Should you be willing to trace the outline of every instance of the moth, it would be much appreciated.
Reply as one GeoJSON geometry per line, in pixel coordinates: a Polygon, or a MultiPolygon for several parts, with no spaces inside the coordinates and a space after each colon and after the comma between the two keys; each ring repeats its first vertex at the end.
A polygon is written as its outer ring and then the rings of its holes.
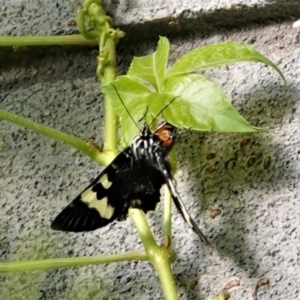
{"type": "Polygon", "coordinates": [[[171,172],[171,167],[168,159],[168,155],[174,144],[176,136],[176,128],[169,123],[163,122],[153,133],[150,129],[150,126],[145,125],[139,135],[134,138],[130,146],[121,152],[84,191],[77,196],[68,206],[64,208],[51,224],[52,229],[57,230],[78,232],[87,231],[92,231],[108,224],[116,220],[120,221],[126,219],[129,208],[138,208],[145,212],[153,211],[160,200],[160,190],[163,185],[167,184],[176,207],[187,223],[198,235],[202,241],[209,245],[208,241],[186,209],[175,187],[171,172]]]}

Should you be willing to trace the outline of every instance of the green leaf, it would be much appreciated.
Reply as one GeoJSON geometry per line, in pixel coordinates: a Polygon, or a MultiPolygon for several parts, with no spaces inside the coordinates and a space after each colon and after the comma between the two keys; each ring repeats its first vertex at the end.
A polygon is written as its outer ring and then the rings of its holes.
{"type": "Polygon", "coordinates": [[[110,84],[102,86],[102,88],[106,95],[110,98],[112,106],[115,112],[120,118],[120,125],[122,130],[122,134],[127,144],[130,144],[133,138],[139,131],[141,126],[137,123],[142,119],[145,114],[147,107],[146,100],[147,96],[152,93],[150,89],[145,85],[141,82],[127,76],[118,76],[115,81],[110,84]]]}
{"type": "Polygon", "coordinates": [[[149,125],[156,117],[158,120],[162,117],[175,126],[179,128],[188,128],[203,131],[234,132],[250,132],[260,129],[250,125],[231,105],[227,100],[225,95],[219,87],[201,75],[194,74],[183,76],[176,76],[169,78],[165,85],[165,93],[160,93],[152,92],[147,86],[140,82],[127,76],[120,76],[111,84],[103,86],[104,92],[110,97],[112,105],[116,114],[120,116],[120,123],[123,137],[128,145],[132,140],[139,132],[145,122],[149,125]]]}
{"type": "Polygon", "coordinates": [[[129,77],[130,76],[122,75],[124,76],[119,76],[110,84],[102,86],[102,89],[106,95],[110,98],[111,102],[116,114],[122,115],[126,112],[125,107],[129,110],[128,106],[130,102],[139,103],[139,99],[146,97],[153,92],[144,84],[139,81],[129,77]],[[123,106],[122,101],[124,104],[123,106]]]}
{"type": "Polygon", "coordinates": [[[120,118],[120,123],[122,131],[122,135],[124,138],[127,144],[130,144],[135,136],[137,135],[145,124],[152,125],[155,129],[158,121],[164,116],[164,112],[168,109],[168,104],[174,100],[175,96],[170,94],[163,93],[163,94],[156,93],[152,93],[145,97],[140,98],[136,101],[127,102],[127,106],[128,110],[137,122],[141,122],[137,126],[130,117],[127,112],[123,113],[120,118]]]}
{"type": "Polygon", "coordinates": [[[237,112],[227,100],[225,95],[219,87],[202,76],[188,73],[207,68],[240,61],[257,61],[265,63],[276,69],[283,78],[282,73],[272,62],[249,46],[235,43],[227,43],[208,46],[191,51],[176,62],[169,72],[168,76],[164,81],[169,49],[169,41],[165,38],[160,38],[157,50],[154,54],[134,59],[127,76],[119,76],[113,83],[118,92],[110,85],[103,86],[104,92],[110,97],[114,110],[120,117],[121,128],[126,142],[130,143],[143,124],[136,124],[140,121],[151,123],[154,118],[163,116],[167,121],[180,128],[189,128],[204,131],[235,132],[244,132],[255,131],[260,128],[252,126],[241,116],[237,112]],[[161,115],[160,111],[165,108],[161,115]],[[155,93],[152,87],[156,89],[155,93]],[[173,104],[169,105],[172,100],[173,104]]]}
{"type": "Polygon", "coordinates": [[[180,58],[171,68],[168,73],[168,77],[178,75],[186,74],[204,69],[215,67],[238,62],[247,61],[260,62],[270,66],[276,70],[286,83],[284,76],[277,66],[267,58],[258,52],[248,45],[244,45],[233,42],[226,42],[228,43],[210,45],[195,49],[180,58]]]}
{"type": "Polygon", "coordinates": [[[172,106],[173,102],[175,102],[177,97],[174,95],[170,93],[152,93],[146,97],[145,100],[145,106],[146,104],[148,109],[147,112],[147,119],[146,117],[147,124],[150,124],[154,119],[158,119],[158,120],[164,117],[164,113],[172,106]]]}
{"type": "Polygon", "coordinates": [[[156,91],[162,91],[163,83],[165,78],[165,74],[168,61],[169,51],[170,46],[167,38],[160,37],[157,48],[156,52],[152,54],[145,56],[139,57],[135,57],[132,62],[127,75],[140,80],[144,81],[153,86],[156,91]]]}
{"type": "Polygon", "coordinates": [[[134,137],[138,135],[143,127],[145,122],[144,117],[146,113],[147,108],[145,104],[145,100],[143,99],[135,102],[133,101],[128,104],[128,110],[133,117],[136,122],[135,124],[127,112],[122,114],[120,117],[120,123],[122,135],[123,139],[124,138],[127,145],[130,145],[134,137]]]}
{"type": "Polygon", "coordinates": [[[225,95],[219,87],[207,79],[203,76],[196,74],[191,74],[186,76],[178,76],[170,78],[166,83],[165,88],[166,92],[173,95],[180,96],[164,111],[164,115],[167,121],[179,128],[189,128],[197,130],[206,131],[231,132],[252,132],[258,130],[259,128],[251,126],[230,104],[227,100],[225,95]]]}
{"type": "Polygon", "coordinates": [[[113,83],[103,86],[103,90],[110,98],[114,111],[120,118],[120,125],[122,130],[122,134],[127,144],[130,144],[133,138],[137,135],[145,122],[149,125],[155,118],[160,119],[162,115],[160,117],[160,111],[166,107],[175,97],[174,95],[166,93],[159,93],[153,92],[146,86],[140,82],[127,76],[119,76],[113,83]],[[143,123],[139,124],[141,120],[143,123]],[[117,88],[118,94],[116,91],[117,88]],[[124,106],[122,103],[123,100],[124,106]]]}

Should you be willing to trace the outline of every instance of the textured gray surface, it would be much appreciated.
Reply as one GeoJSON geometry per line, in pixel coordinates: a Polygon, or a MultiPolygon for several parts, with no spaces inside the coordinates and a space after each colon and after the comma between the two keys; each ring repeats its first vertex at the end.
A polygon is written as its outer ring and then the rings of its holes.
{"type": "MultiPolygon", "coordinates": [[[[78,0],[65,1],[61,0],[52,1],[42,0],[37,1],[25,0],[16,0],[12,1],[0,0],[2,15],[5,20],[5,27],[0,29],[4,34],[13,35],[34,35],[57,34],[71,31],[67,24],[68,20],[73,19],[80,3],[78,0]]],[[[114,18],[116,24],[133,24],[142,23],[156,19],[162,19],[172,17],[176,18],[183,13],[191,16],[204,11],[208,12],[217,9],[227,9],[233,6],[238,7],[245,7],[262,6],[271,2],[264,0],[248,0],[230,1],[226,0],[184,1],[169,0],[163,4],[159,1],[154,0],[150,1],[145,0],[133,1],[126,1],[104,1],[106,8],[114,18]]]]}
{"type": "MultiPolygon", "coordinates": [[[[149,1],[145,0],[133,1],[122,0],[118,1],[103,1],[107,12],[113,17],[115,24],[125,30],[129,38],[155,38],[159,35],[174,33],[181,34],[193,31],[206,35],[218,29],[226,29],[239,28],[254,22],[264,23],[272,21],[287,20],[300,15],[300,1],[290,0],[201,0],[170,0],[163,3],[156,0],[149,1]]],[[[0,14],[1,26],[0,31],[1,35],[35,35],[68,34],[76,33],[76,28],[70,24],[70,20],[74,20],[80,1],[76,0],[65,1],[61,0],[52,1],[44,0],[16,0],[12,1],[0,0],[0,14]]]]}
{"type": "MultiPolygon", "coordinates": [[[[187,133],[181,136],[177,144],[179,167],[176,177],[178,189],[189,209],[213,244],[215,251],[209,254],[178,214],[174,212],[174,247],[179,257],[173,266],[182,299],[211,299],[230,278],[238,277],[242,285],[232,293],[232,299],[250,299],[254,284],[261,276],[268,276],[271,282],[269,287],[260,289],[259,299],[297,299],[300,292],[299,253],[296,248],[300,246],[299,158],[300,132],[299,126],[300,30],[289,23],[263,27],[254,26],[235,31],[218,32],[205,39],[200,39],[195,33],[172,39],[173,59],[190,50],[201,45],[231,40],[250,44],[273,60],[283,71],[289,83],[285,88],[279,77],[271,68],[256,64],[244,63],[207,71],[206,75],[222,87],[240,113],[254,125],[270,127],[267,131],[254,134],[187,133]],[[210,209],[221,207],[222,215],[213,220],[209,216],[210,209]],[[267,162],[269,157],[271,161],[269,168],[267,162]]],[[[101,168],[66,145],[0,120],[0,217],[1,221],[0,240],[0,256],[2,261],[10,261],[107,253],[115,253],[142,247],[130,220],[113,224],[95,232],[80,234],[68,234],[50,231],[49,225],[54,216],[85,187],[101,168]]],[[[2,59],[11,63],[1,74],[0,107],[10,111],[85,139],[92,138],[101,144],[102,122],[102,108],[99,89],[94,74],[96,63],[90,49],[44,48],[44,50],[32,49],[19,53],[2,52],[2,59]]],[[[127,263],[29,273],[0,274],[1,299],[161,299],[161,290],[153,268],[146,263],[127,263]]],[[[29,13],[16,1],[7,15],[4,24],[23,18],[27,20],[22,26],[2,27],[2,34],[44,34],[67,32],[58,27],[53,10],[42,9],[42,5],[56,7],[51,1],[36,4],[36,10],[29,13]],[[20,7],[14,18],[8,17],[16,11],[20,7]],[[29,14],[36,15],[35,19],[29,18],[29,14]]],[[[121,44],[119,50],[122,70],[126,68],[132,55],[143,55],[155,48],[155,43],[140,42],[133,44],[121,44]]],[[[76,10],[77,1],[72,4],[60,1],[56,13],[64,25],[76,10]]],[[[160,236],[162,204],[155,213],[149,215],[148,219],[156,234],[160,236]]]]}

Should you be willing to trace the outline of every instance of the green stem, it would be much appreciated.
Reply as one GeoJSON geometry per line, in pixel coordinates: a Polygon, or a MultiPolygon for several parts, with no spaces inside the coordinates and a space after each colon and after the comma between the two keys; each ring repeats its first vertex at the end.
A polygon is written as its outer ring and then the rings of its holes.
{"type": "Polygon", "coordinates": [[[158,273],[160,281],[162,285],[165,299],[170,300],[174,300],[179,299],[174,277],[172,273],[171,267],[171,263],[174,259],[175,254],[168,249],[164,247],[159,247],[156,243],[153,236],[151,231],[146,221],[144,213],[140,209],[129,209],[129,214],[134,223],[143,244],[149,260],[151,261],[155,268],[158,273]]]}
{"type": "MultiPolygon", "coordinates": [[[[117,151],[118,143],[118,119],[114,111],[110,100],[108,96],[104,95],[105,115],[105,136],[104,149],[106,150],[117,151]]],[[[105,48],[102,50],[108,53],[108,59],[109,63],[105,67],[103,72],[103,76],[101,76],[101,84],[104,85],[109,83],[113,81],[116,76],[116,54],[115,49],[116,45],[113,38],[109,38],[106,42],[105,48]]]]}
{"type": "Polygon", "coordinates": [[[17,46],[43,46],[64,45],[71,45],[92,46],[98,44],[98,40],[94,39],[95,40],[90,40],[86,39],[80,35],[67,35],[63,36],[33,36],[11,37],[0,37],[0,47],[17,46]]]}
{"type": "Polygon", "coordinates": [[[228,300],[230,297],[230,292],[227,290],[224,289],[219,292],[219,294],[212,300],[228,300]]]}
{"type": "Polygon", "coordinates": [[[155,268],[158,273],[160,281],[162,285],[163,290],[165,297],[166,300],[174,300],[179,299],[179,296],[176,285],[176,282],[172,273],[171,267],[169,259],[169,256],[166,249],[161,249],[161,252],[154,255],[153,259],[151,260],[155,268]]]}
{"type": "Polygon", "coordinates": [[[54,259],[33,260],[29,261],[14,262],[10,262],[0,263],[0,273],[12,272],[23,271],[29,271],[44,270],[56,268],[76,267],[88,265],[96,265],[108,263],[138,260],[144,261],[147,260],[147,255],[142,249],[137,251],[132,251],[121,254],[105,255],[85,257],[62,258],[54,259]]]}
{"type": "Polygon", "coordinates": [[[41,133],[46,136],[50,137],[63,142],[77,149],[85,154],[90,157],[97,162],[102,165],[107,165],[107,157],[97,149],[85,141],[75,137],[49,127],[37,123],[16,115],[0,109],[0,118],[21,126],[32,130],[36,132],[41,133]]]}

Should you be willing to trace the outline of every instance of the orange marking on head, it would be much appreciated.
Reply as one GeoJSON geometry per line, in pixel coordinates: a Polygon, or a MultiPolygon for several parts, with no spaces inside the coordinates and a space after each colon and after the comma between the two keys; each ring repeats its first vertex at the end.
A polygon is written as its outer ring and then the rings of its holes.
{"type": "Polygon", "coordinates": [[[172,146],[175,140],[174,134],[176,130],[176,128],[171,125],[166,123],[167,124],[162,125],[155,133],[156,136],[160,139],[162,147],[167,148],[172,146]]]}

